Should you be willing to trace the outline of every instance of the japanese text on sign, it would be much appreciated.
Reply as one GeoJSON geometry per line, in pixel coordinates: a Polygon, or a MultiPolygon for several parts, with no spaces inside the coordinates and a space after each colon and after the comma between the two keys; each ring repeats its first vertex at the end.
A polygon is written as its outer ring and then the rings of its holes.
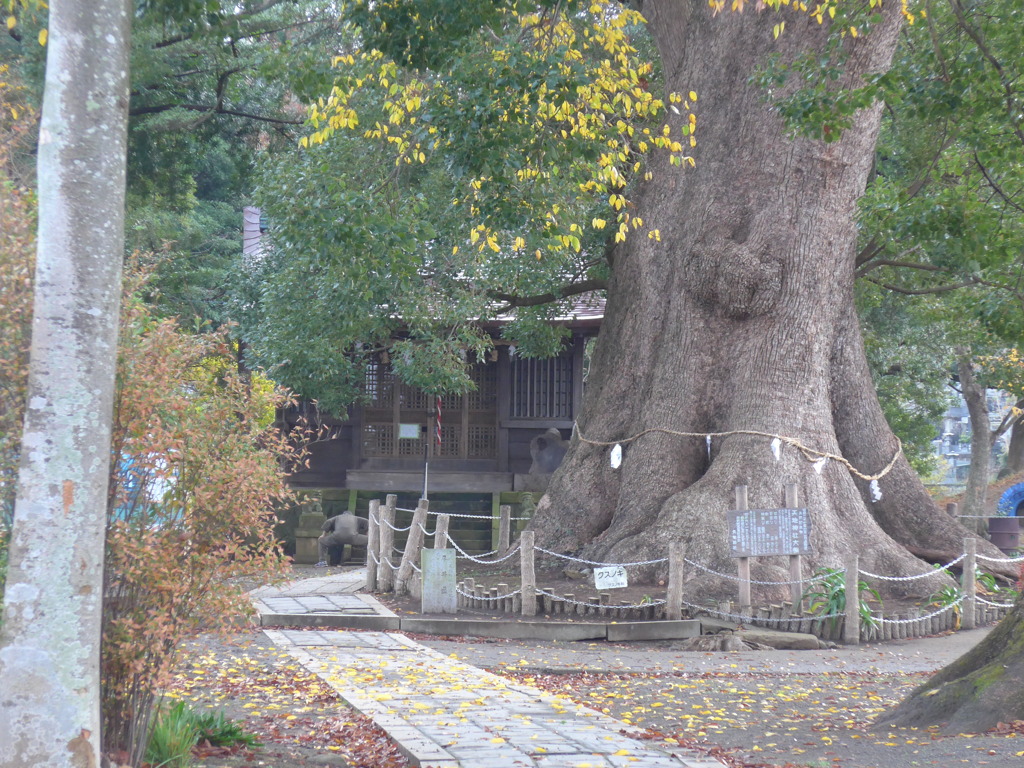
{"type": "Polygon", "coordinates": [[[736,511],[729,511],[730,545],[734,557],[748,557],[808,554],[812,552],[810,538],[811,529],[809,513],[806,508],[794,509],[771,509],[736,511]]]}
{"type": "Polygon", "coordinates": [[[623,588],[628,586],[625,568],[621,566],[595,567],[593,571],[595,588],[598,589],[606,589],[623,588]]]}

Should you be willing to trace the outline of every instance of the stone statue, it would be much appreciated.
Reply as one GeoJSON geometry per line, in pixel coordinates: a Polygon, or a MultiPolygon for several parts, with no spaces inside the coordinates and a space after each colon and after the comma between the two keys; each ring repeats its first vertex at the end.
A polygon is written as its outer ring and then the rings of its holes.
{"type": "Polygon", "coordinates": [[[364,546],[368,543],[368,521],[364,518],[357,517],[351,511],[347,510],[341,514],[328,519],[322,525],[323,534],[318,538],[319,560],[316,566],[339,565],[344,563],[345,545],[364,546]]]}
{"type": "Polygon", "coordinates": [[[560,465],[569,445],[569,441],[563,439],[560,432],[557,428],[552,427],[542,434],[533,438],[530,447],[531,456],[533,461],[529,471],[529,475],[549,474],[555,471],[560,465]]]}

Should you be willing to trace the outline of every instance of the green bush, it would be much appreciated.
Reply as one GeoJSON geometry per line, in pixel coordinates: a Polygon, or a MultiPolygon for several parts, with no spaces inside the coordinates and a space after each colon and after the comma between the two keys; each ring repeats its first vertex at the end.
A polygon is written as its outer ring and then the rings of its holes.
{"type": "Polygon", "coordinates": [[[242,745],[250,747],[261,746],[255,736],[244,731],[239,724],[227,718],[222,711],[211,711],[197,712],[186,706],[185,702],[178,702],[172,705],[159,707],[150,731],[144,759],[154,768],[188,768],[192,763],[192,750],[199,743],[206,742],[214,746],[225,746],[242,745]]]}
{"type": "Polygon", "coordinates": [[[154,768],[188,768],[192,763],[192,750],[198,742],[199,730],[195,722],[194,714],[186,708],[182,701],[171,706],[159,708],[150,730],[148,743],[145,754],[146,761],[154,768]]]}
{"type": "MultiPolygon", "coordinates": [[[[815,614],[831,615],[842,613],[846,610],[846,596],[845,573],[842,569],[821,568],[815,571],[814,577],[818,577],[807,589],[802,596],[802,600],[808,600],[810,611],[815,614]]],[[[867,599],[872,597],[881,606],[881,599],[877,591],[869,586],[863,581],[858,581],[860,623],[862,628],[873,628],[878,622],[867,599]]],[[[828,619],[834,628],[838,623],[838,617],[828,619]]]]}

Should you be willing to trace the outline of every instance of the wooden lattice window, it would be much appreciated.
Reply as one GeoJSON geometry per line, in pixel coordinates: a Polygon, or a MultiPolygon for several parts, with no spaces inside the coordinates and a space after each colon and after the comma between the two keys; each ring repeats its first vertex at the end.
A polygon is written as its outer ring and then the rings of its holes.
{"type": "Polygon", "coordinates": [[[494,426],[474,425],[468,425],[467,452],[469,458],[490,458],[496,454],[497,442],[497,431],[494,426]]]}
{"type": "Polygon", "coordinates": [[[363,427],[363,456],[389,456],[393,454],[395,447],[395,432],[393,424],[367,423],[363,427]]]}
{"type": "Polygon", "coordinates": [[[368,403],[369,408],[391,409],[394,403],[395,380],[393,375],[388,369],[386,365],[375,360],[367,363],[364,380],[364,390],[368,403]]]}
{"type": "Polygon", "coordinates": [[[511,390],[510,417],[517,419],[571,419],[573,399],[573,361],[571,352],[565,352],[557,357],[545,359],[529,359],[513,358],[511,362],[511,390]]]}
{"type": "Polygon", "coordinates": [[[430,441],[432,455],[438,458],[463,459],[494,459],[497,454],[497,365],[481,363],[472,367],[469,371],[476,388],[465,395],[446,395],[441,398],[441,445],[435,443],[436,398],[396,380],[384,364],[374,361],[367,365],[364,388],[367,400],[363,413],[363,456],[377,458],[418,458],[424,455],[424,433],[430,441]],[[422,428],[418,438],[398,438],[400,424],[417,424],[422,428]]]}

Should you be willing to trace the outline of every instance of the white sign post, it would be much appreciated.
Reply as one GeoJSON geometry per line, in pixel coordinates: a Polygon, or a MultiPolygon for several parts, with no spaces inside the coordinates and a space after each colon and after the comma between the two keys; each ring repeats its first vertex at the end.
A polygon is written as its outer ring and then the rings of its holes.
{"type": "Polygon", "coordinates": [[[628,586],[627,578],[627,574],[623,566],[610,566],[606,567],[594,568],[593,572],[595,588],[599,590],[608,589],[623,588],[628,586]]]}

